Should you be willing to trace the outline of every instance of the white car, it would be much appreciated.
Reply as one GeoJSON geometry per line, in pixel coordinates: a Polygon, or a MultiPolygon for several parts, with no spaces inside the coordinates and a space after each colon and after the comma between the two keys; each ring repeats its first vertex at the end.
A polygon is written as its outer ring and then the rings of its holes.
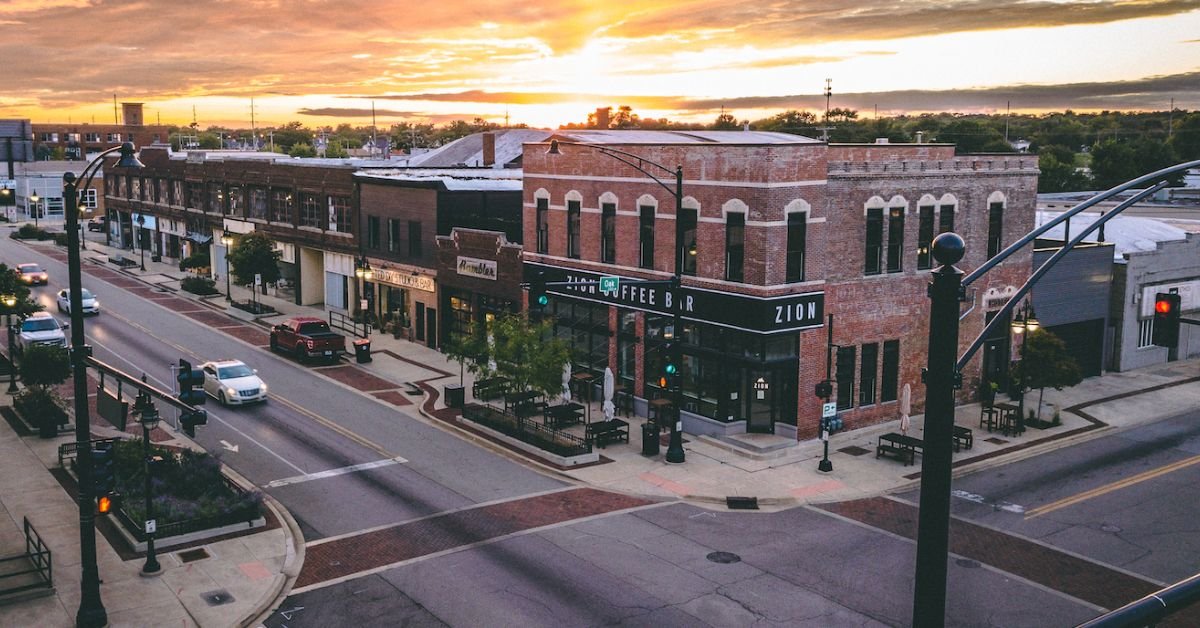
{"type": "Polygon", "coordinates": [[[236,360],[224,360],[204,363],[200,366],[204,376],[203,388],[206,393],[214,397],[223,405],[239,405],[267,400],[268,386],[257,375],[257,371],[236,360]]]}
{"type": "MultiPolygon", "coordinates": [[[[100,311],[98,299],[87,289],[81,289],[82,305],[81,310],[83,314],[99,314],[100,311]]],[[[60,312],[70,313],[70,293],[66,288],[57,292],[57,307],[60,312]]]]}
{"type": "Polygon", "coordinates": [[[19,333],[15,339],[16,349],[21,352],[31,346],[38,345],[43,345],[63,347],[67,347],[67,340],[64,331],[66,327],[50,314],[45,312],[38,312],[32,314],[21,322],[19,333]]]}

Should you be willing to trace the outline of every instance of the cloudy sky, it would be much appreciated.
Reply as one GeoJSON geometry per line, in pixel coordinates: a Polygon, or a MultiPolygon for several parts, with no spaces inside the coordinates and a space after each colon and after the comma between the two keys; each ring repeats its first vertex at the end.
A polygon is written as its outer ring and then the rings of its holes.
{"type": "Polygon", "coordinates": [[[832,78],[833,106],[885,113],[945,111],[1152,109],[1200,109],[1200,0],[620,0],[495,0],[424,2],[388,0],[0,0],[0,60],[4,60],[4,88],[0,94],[0,117],[27,117],[37,121],[111,122],[114,100],[146,102],[146,122],[189,123],[195,110],[200,125],[249,126],[252,97],[259,123],[367,124],[374,106],[379,123],[483,118],[542,127],[581,121],[598,106],[630,105],[643,117],[711,121],[723,108],[740,119],[758,119],[790,108],[823,110],[825,78],[832,78]]]}

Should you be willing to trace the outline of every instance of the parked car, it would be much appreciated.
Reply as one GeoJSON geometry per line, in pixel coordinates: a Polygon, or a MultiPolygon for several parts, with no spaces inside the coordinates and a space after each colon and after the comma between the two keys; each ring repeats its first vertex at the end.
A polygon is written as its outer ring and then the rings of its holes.
{"type": "MultiPolygon", "coordinates": [[[[100,305],[98,299],[88,289],[81,289],[82,304],[81,311],[84,314],[99,314],[100,310],[100,305]]],[[[70,313],[70,295],[67,289],[58,291],[56,299],[59,312],[70,313]]]]}
{"type": "Polygon", "coordinates": [[[21,323],[19,333],[15,339],[15,345],[18,352],[22,352],[27,348],[34,345],[42,345],[66,347],[67,341],[64,330],[67,326],[61,323],[49,313],[43,312],[37,312],[24,319],[21,323]]]}
{"type": "Polygon", "coordinates": [[[106,228],[107,218],[101,214],[90,219],[87,224],[88,231],[95,232],[104,232],[106,228]]]}
{"type": "Polygon", "coordinates": [[[270,336],[270,347],[272,351],[283,350],[291,353],[301,360],[320,357],[335,362],[345,350],[345,340],[343,336],[331,330],[324,320],[313,317],[297,317],[286,320],[272,328],[270,336]]]}
{"type": "Polygon", "coordinates": [[[31,285],[46,285],[48,282],[48,273],[37,264],[31,263],[26,263],[17,265],[17,273],[21,282],[31,285]]]}
{"type": "Polygon", "coordinates": [[[201,369],[204,375],[203,388],[206,393],[214,397],[223,405],[238,405],[257,402],[266,402],[268,387],[257,375],[257,371],[248,367],[245,363],[237,360],[210,361],[202,364],[201,369]]]}

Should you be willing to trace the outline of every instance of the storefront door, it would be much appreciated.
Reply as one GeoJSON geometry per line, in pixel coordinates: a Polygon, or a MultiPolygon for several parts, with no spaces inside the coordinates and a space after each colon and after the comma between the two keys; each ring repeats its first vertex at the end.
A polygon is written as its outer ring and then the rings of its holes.
{"type": "Polygon", "coordinates": [[[746,369],[747,376],[744,394],[748,400],[747,419],[747,431],[758,433],[772,433],[775,412],[774,393],[769,383],[772,378],[769,371],[757,369],[746,369]]]}

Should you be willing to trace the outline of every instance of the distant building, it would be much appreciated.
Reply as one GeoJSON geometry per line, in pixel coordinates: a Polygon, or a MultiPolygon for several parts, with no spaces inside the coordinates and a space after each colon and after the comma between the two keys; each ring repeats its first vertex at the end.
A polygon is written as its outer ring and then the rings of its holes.
{"type": "Polygon", "coordinates": [[[169,127],[164,125],[145,125],[143,119],[143,103],[122,103],[122,123],[104,124],[66,123],[33,123],[32,128],[35,155],[61,148],[65,160],[83,160],[85,155],[99,152],[131,140],[138,148],[155,144],[166,144],[169,140],[169,127]]]}

